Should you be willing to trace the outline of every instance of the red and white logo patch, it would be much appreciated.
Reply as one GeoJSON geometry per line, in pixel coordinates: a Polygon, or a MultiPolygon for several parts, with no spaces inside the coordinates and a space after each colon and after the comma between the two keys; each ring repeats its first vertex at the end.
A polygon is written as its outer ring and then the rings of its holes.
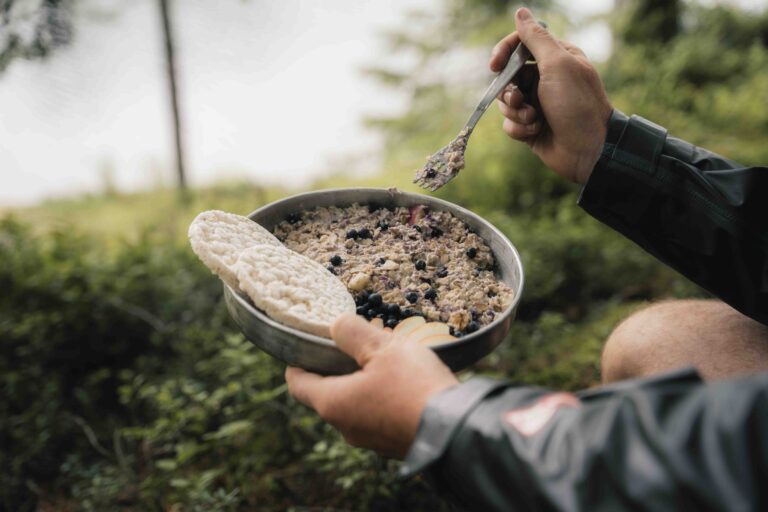
{"type": "Polygon", "coordinates": [[[554,415],[560,407],[566,407],[577,408],[581,406],[579,399],[573,394],[562,392],[547,395],[541,398],[533,405],[523,408],[513,410],[505,413],[504,420],[525,436],[532,436],[539,432],[549,421],[554,415]]]}

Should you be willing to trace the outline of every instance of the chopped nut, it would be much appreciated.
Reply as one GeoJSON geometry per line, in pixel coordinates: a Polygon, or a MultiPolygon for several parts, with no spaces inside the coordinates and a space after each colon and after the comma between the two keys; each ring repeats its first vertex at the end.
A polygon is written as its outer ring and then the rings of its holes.
{"type": "Polygon", "coordinates": [[[464,310],[452,312],[447,323],[452,326],[457,330],[464,330],[465,326],[471,321],[471,315],[464,310]]]}
{"type": "Polygon", "coordinates": [[[361,272],[352,277],[347,285],[350,290],[355,291],[362,291],[367,286],[370,281],[370,275],[366,273],[361,272]]]}
{"type": "Polygon", "coordinates": [[[381,265],[381,269],[386,270],[394,270],[399,269],[400,265],[394,261],[390,260],[386,260],[384,264],[381,265]]]}

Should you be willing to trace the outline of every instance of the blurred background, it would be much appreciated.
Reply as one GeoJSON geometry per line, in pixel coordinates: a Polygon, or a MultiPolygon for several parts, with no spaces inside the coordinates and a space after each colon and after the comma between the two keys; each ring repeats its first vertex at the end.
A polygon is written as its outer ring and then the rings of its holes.
{"type": "MultiPolygon", "coordinates": [[[[608,0],[511,2],[503,0],[284,1],[228,0],[214,3],[197,0],[0,0],[0,379],[0,510],[206,510],[454,510],[422,480],[396,481],[397,463],[345,445],[334,431],[285,394],[282,365],[250,346],[226,315],[219,283],[187,248],[186,228],[199,211],[213,208],[246,214],[263,204],[299,191],[336,186],[396,186],[410,191],[413,170],[458,132],[492,77],[486,66],[492,45],[514,28],[513,10],[527,4],[559,36],[580,45],[598,67],[614,106],[664,125],[673,134],[748,165],[768,163],[768,0],[608,0]]],[[[579,189],[553,176],[524,146],[511,142],[500,129],[501,116],[490,108],[469,143],[464,174],[437,194],[480,213],[502,229],[522,252],[527,280],[524,300],[508,341],[461,377],[482,374],[556,388],[581,389],[599,383],[599,354],[605,337],[621,318],[651,300],[704,295],[702,291],[583,213],[575,204],[579,189]]]]}

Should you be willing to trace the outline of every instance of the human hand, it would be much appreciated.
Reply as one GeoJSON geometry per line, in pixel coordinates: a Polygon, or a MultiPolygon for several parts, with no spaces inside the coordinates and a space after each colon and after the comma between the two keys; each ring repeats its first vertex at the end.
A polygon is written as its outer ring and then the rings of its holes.
{"type": "Polygon", "coordinates": [[[539,74],[537,94],[541,112],[531,106],[518,88],[510,85],[499,94],[498,105],[504,117],[503,129],[512,138],[527,143],[547,166],[566,179],[582,184],[586,182],[602,150],[612,109],[599,76],[582,51],[570,43],[558,40],[536,22],[528,9],[519,8],[515,17],[517,30],[500,41],[494,48],[490,62],[491,71],[500,71],[521,39],[536,60],[539,74]]]}
{"type": "Polygon", "coordinates": [[[348,314],[338,318],[331,328],[331,334],[338,348],[357,360],[361,370],[348,375],[324,377],[295,367],[288,367],[285,374],[289,391],[295,398],[317,411],[320,416],[340,430],[346,441],[355,446],[372,449],[386,455],[401,458],[405,456],[416,435],[422,411],[430,397],[458,383],[456,378],[430,348],[374,326],[356,315],[348,314]]]}

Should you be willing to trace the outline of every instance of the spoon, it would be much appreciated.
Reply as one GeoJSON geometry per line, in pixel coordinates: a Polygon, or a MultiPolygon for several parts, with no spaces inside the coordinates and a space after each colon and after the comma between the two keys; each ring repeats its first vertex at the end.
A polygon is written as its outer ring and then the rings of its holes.
{"type": "MultiPolygon", "coordinates": [[[[523,44],[519,43],[505,67],[493,80],[468,121],[453,141],[428,158],[424,167],[417,171],[413,182],[428,190],[435,191],[443,186],[456,176],[465,165],[464,156],[468,140],[477,123],[492,102],[498,95],[511,81],[531,56],[530,52],[523,44]]],[[[545,23],[539,22],[542,26],[546,27],[545,23]]]]}

